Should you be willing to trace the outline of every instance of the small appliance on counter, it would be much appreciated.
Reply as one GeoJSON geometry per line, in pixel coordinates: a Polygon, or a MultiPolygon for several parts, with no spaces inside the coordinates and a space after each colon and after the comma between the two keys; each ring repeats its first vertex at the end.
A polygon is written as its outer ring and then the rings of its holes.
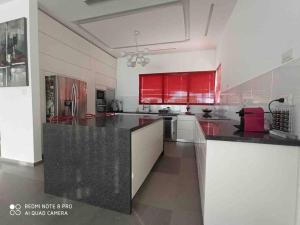
{"type": "Polygon", "coordinates": [[[172,112],[172,111],[170,107],[166,107],[168,108],[165,108],[158,110],[159,115],[164,115],[173,113],[172,112]]]}
{"type": "Polygon", "coordinates": [[[203,117],[206,118],[211,118],[212,117],[210,113],[212,112],[212,110],[207,108],[202,110],[204,112],[203,117]]]}
{"type": "Polygon", "coordinates": [[[111,101],[111,106],[112,112],[123,112],[123,102],[116,99],[115,99],[111,101]]]}
{"type": "Polygon", "coordinates": [[[188,105],[187,105],[185,114],[188,115],[192,115],[191,110],[190,112],[191,107],[188,105]]]}
{"type": "Polygon", "coordinates": [[[238,112],[237,113],[239,114],[240,118],[240,125],[235,126],[240,130],[246,132],[265,132],[264,125],[264,111],[262,108],[258,107],[259,108],[244,108],[238,112]]]}

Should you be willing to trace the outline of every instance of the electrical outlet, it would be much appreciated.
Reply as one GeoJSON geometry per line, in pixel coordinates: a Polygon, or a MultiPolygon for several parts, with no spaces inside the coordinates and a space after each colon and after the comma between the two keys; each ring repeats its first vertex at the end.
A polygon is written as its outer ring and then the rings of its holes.
{"type": "Polygon", "coordinates": [[[289,94],[289,95],[286,99],[286,100],[289,105],[293,105],[294,103],[293,98],[293,94],[289,94]]]}

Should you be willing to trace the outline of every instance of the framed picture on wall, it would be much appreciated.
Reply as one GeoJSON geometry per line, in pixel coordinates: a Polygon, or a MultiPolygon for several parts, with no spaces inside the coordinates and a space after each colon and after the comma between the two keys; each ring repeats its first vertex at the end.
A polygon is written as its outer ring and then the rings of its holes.
{"type": "Polygon", "coordinates": [[[27,41],[27,23],[26,18],[21,18],[14,20],[10,21],[0,24],[0,68],[1,72],[0,77],[0,87],[10,87],[27,86],[29,85],[28,74],[28,64],[27,41]]]}

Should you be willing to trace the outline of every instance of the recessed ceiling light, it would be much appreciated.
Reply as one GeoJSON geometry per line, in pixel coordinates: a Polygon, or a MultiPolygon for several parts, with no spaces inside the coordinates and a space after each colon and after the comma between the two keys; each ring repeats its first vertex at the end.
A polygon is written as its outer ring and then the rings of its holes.
{"type": "Polygon", "coordinates": [[[207,22],[204,36],[207,36],[208,34],[211,23],[212,18],[213,14],[214,6],[216,5],[212,4],[211,4],[210,8],[207,22]]]}
{"type": "Polygon", "coordinates": [[[165,48],[163,49],[151,49],[148,51],[152,52],[165,51],[176,50],[176,48],[165,48]]]}
{"type": "Polygon", "coordinates": [[[95,3],[100,3],[108,1],[112,1],[110,0],[84,0],[84,2],[88,5],[97,4],[95,3]]]}

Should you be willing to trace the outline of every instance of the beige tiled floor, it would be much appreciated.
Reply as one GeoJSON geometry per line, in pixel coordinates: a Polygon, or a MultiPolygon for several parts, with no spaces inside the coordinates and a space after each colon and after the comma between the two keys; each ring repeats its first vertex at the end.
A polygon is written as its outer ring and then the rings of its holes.
{"type": "Polygon", "coordinates": [[[175,143],[166,142],[165,145],[165,154],[157,163],[134,199],[132,215],[127,215],[104,209],[76,201],[72,201],[45,194],[43,191],[43,165],[34,168],[14,165],[4,163],[0,163],[0,224],[5,225],[109,225],[202,225],[201,218],[200,202],[193,144],[175,143]],[[72,203],[73,207],[69,216],[52,217],[50,216],[9,216],[9,205],[13,203],[61,203],[63,202],[72,203]]]}

